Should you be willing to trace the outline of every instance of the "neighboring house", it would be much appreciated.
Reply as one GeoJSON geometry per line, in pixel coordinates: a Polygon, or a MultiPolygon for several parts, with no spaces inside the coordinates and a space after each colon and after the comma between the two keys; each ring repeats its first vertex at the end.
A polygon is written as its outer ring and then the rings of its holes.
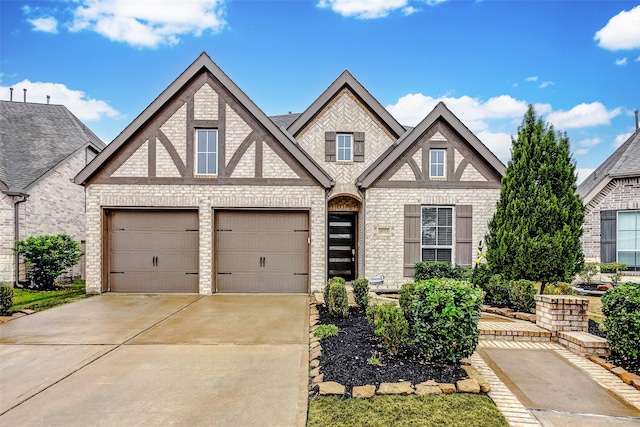
{"type": "Polygon", "coordinates": [[[577,193],[582,197],[585,207],[584,235],[582,239],[586,261],[607,263],[619,261],[627,264],[629,271],[640,271],[640,131],[637,127],[637,115],[636,118],[636,131],[608,158],[578,186],[577,193]]]}
{"type": "Polygon", "coordinates": [[[328,277],[341,276],[349,280],[358,277],[384,276],[384,287],[397,287],[413,278],[413,264],[421,260],[442,260],[472,266],[477,243],[483,238],[497,202],[504,165],[441,103],[414,128],[402,127],[356,79],[345,70],[304,113],[268,118],[204,52],[75,179],[87,189],[87,292],[127,292],[305,292],[321,290],[328,277]]]}
{"type": "Polygon", "coordinates": [[[100,139],[62,105],[0,101],[0,283],[9,284],[18,281],[20,267],[16,268],[18,259],[13,251],[15,240],[37,235],[66,233],[81,241],[85,239],[85,201],[84,188],[72,180],[105,145],[100,139]]]}

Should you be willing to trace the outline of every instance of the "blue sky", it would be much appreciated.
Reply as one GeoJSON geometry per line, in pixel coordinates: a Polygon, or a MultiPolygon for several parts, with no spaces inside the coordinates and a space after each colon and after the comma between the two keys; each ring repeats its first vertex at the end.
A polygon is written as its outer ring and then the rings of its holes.
{"type": "Polygon", "coordinates": [[[506,163],[509,158],[510,136],[515,134],[529,102],[557,129],[568,132],[581,178],[596,167],[634,131],[633,110],[640,109],[640,4],[636,1],[452,1],[430,0],[322,0],[294,1],[196,0],[126,0],[0,1],[0,99],[9,100],[9,87],[14,87],[14,100],[22,101],[25,87],[28,102],[45,102],[48,94],[52,103],[65,105],[108,143],[163,90],[204,50],[268,116],[303,111],[347,68],[402,124],[415,125],[441,100],[506,163]]]}

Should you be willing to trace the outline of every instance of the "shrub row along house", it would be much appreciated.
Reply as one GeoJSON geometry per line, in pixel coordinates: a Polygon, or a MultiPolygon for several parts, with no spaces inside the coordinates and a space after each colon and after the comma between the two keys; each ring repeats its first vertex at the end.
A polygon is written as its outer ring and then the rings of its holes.
{"type": "MultiPolygon", "coordinates": [[[[85,207],[84,188],[73,183],[73,179],[106,145],[63,105],[27,103],[25,91],[25,102],[0,101],[0,284],[11,284],[25,279],[23,266],[19,262],[19,258],[13,251],[15,241],[30,236],[65,233],[80,241],[84,240],[85,224],[84,211],[85,207]]],[[[81,271],[75,270],[77,276],[81,271]]]]}
{"type": "Polygon", "coordinates": [[[485,234],[499,195],[505,165],[443,104],[438,104],[414,129],[400,125],[352,75],[345,71],[301,114],[268,117],[204,52],[74,179],[86,187],[86,245],[88,293],[115,292],[305,292],[321,290],[328,277],[384,277],[384,286],[396,287],[412,279],[416,261],[437,259],[471,267],[476,257],[475,247],[485,234]]]}

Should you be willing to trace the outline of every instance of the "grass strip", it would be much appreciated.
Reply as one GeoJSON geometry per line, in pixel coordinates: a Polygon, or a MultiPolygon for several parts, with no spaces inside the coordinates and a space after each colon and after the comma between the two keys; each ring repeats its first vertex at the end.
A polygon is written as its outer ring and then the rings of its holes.
{"type": "Polygon", "coordinates": [[[18,288],[14,289],[13,304],[11,310],[14,312],[26,309],[37,311],[41,311],[89,297],[86,293],[85,283],[81,281],[77,281],[67,285],[60,285],[57,289],[48,291],[40,291],[18,288]]]}

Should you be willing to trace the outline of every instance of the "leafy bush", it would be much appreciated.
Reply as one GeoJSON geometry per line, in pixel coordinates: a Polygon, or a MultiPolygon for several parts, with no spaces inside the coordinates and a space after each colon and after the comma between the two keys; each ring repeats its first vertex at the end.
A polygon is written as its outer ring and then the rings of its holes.
{"type": "Polygon", "coordinates": [[[632,363],[640,363],[640,322],[640,284],[634,283],[627,283],[619,285],[608,291],[601,297],[603,313],[606,317],[604,321],[607,337],[611,350],[619,356],[628,360],[632,363]]]}
{"type": "Polygon", "coordinates": [[[323,298],[325,302],[325,306],[329,307],[327,301],[329,300],[329,296],[330,284],[336,282],[340,283],[345,284],[345,280],[343,278],[339,277],[333,277],[328,280],[323,292],[323,298]]]}
{"type": "Polygon", "coordinates": [[[600,267],[600,271],[603,273],[615,273],[621,271],[623,271],[627,269],[627,265],[626,263],[616,262],[612,262],[614,263],[609,263],[601,264],[600,267]]]}
{"type": "Polygon", "coordinates": [[[369,281],[365,278],[358,278],[353,281],[352,284],[354,295],[355,302],[361,307],[366,309],[369,304],[369,281]]]}
{"type": "Polygon", "coordinates": [[[70,236],[66,234],[60,234],[58,235],[44,235],[36,237],[30,237],[25,240],[21,240],[17,242],[17,252],[23,255],[26,265],[32,267],[27,271],[27,276],[32,283],[39,289],[53,289],[55,279],[68,269],[77,263],[82,253],[79,243],[70,236]]]}
{"type": "Polygon", "coordinates": [[[578,274],[583,283],[587,284],[591,284],[593,278],[598,272],[599,267],[599,263],[595,262],[586,262],[583,268],[578,274]]]}
{"type": "Polygon", "coordinates": [[[386,304],[373,305],[368,308],[366,313],[368,322],[374,329],[375,335],[381,339],[383,345],[391,355],[397,354],[399,350],[407,344],[408,340],[408,323],[399,307],[392,303],[384,303],[386,304]]]}
{"type": "Polygon", "coordinates": [[[477,264],[473,270],[471,278],[471,282],[475,285],[481,288],[486,290],[486,286],[491,278],[491,273],[487,264],[483,263],[481,264],[477,264]]]}
{"type": "Polygon", "coordinates": [[[536,289],[533,282],[526,280],[516,280],[510,281],[507,284],[509,292],[509,306],[515,310],[520,312],[533,313],[536,305],[534,297],[536,293],[536,289]]]}
{"type": "Polygon", "coordinates": [[[332,324],[322,324],[317,326],[317,328],[314,333],[314,336],[321,338],[331,337],[332,336],[336,336],[338,333],[338,327],[332,324]]]}
{"type": "Polygon", "coordinates": [[[410,283],[406,283],[402,285],[399,294],[399,304],[402,311],[405,317],[410,324],[414,323],[413,322],[412,309],[413,311],[413,298],[415,294],[416,282],[412,282],[410,283]]]}
{"type": "Polygon", "coordinates": [[[0,315],[9,315],[13,302],[13,288],[8,286],[0,286],[0,315]]]}
{"type": "Polygon", "coordinates": [[[346,286],[343,282],[333,280],[329,280],[325,294],[325,304],[332,316],[339,317],[347,317],[349,309],[346,286]]]}
{"type": "Polygon", "coordinates": [[[576,290],[568,283],[563,282],[559,282],[554,284],[553,283],[547,284],[544,290],[544,294],[551,295],[577,295],[576,290]]]}
{"type": "Polygon", "coordinates": [[[476,349],[479,335],[478,324],[481,314],[483,291],[469,283],[450,279],[432,279],[419,282],[416,287],[416,291],[413,304],[415,342],[419,348],[423,356],[432,361],[456,364],[463,358],[470,356],[476,349]]]}
{"type": "Polygon", "coordinates": [[[416,282],[422,280],[427,280],[433,278],[448,278],[459,279],[468,278],[470,275],[470,269],[449,263],[450,262],[426,261],[415,263],[414,270],[414,275],[416,282]]]}
{"type": "Polygon", "coordinates": [[[510,294],[507,281],[506,282],[500,274],[495,274],[490,277],[488,283],[486,284],[487,300],[497,305],[504,306],[508,305],[510,297],[510,294]]]}

